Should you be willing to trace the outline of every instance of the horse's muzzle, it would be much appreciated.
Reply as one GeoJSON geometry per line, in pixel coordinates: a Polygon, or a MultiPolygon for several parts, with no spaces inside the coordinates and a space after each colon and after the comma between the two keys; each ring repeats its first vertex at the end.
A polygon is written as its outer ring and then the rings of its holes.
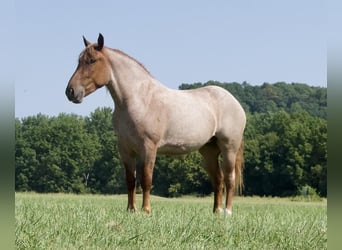
{"type": "Polygon", "coordinates": [[[77,96],[75,96],[75,92],[73,88],[69,87],[67,87],[65,93],[69,101],[71,101],[75,103],[81,103],[82,99],[83,98],[77,98],[77,96]]]}

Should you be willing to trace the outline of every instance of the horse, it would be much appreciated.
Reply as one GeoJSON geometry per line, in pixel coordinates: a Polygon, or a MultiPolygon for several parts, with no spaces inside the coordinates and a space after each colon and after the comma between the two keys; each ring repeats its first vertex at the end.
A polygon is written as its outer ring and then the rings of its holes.
{"type": "Polygon", "coordinates": [[[241,105],[233,95],[223,88],[216,86],[207,86],[196,89],[186,90],[176,90],[168,88],[155,79],[142,64],[122,51],[104,46],[104,36],[100,33],[96,43],[91,43],[83,36],[85,48],[80,54],[78,60],[78,66],[68,82],[65,93],[69,101],[80,104],[84,98],[105,85],[114,101],[114,110],[112,119],[114,130],[117,136],[118,149],[120,157],[125,169],[128,198],[127,211],[137,211],[136,203],[137,169],[141,170],[142,210],[148,214],[151,212],[150,199],[153,171],[157,154],[174,155],[186,154],[198,150],[203,157],[204,166],[211,179],[214,195],[214,202],[213,213],[219,213],[232,214],[232,201],[235,191],[241,188],[243,184],[242,176],[243,166],[243,135],[246,123],[246,115],[241,105]],[[224,209],[222,207],[222,198],[224,191],[224,186],[226,195],[224,209]],[[222,160],[218,160],[220,155],[222,160]]]}

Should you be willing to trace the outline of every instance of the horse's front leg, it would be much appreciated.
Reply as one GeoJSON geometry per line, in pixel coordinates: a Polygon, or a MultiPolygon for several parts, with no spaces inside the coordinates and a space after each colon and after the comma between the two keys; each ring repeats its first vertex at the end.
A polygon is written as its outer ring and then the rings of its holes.
{"type": "Polygon", "coordinates": [[[126,180],[128,195],[128,201],[127,210],[130,211],[135,212],[137,211],[136,204],[136,172],[135,165],[124,163],[125,167],[126,175],[126,180]]]}
{"type": "Polygon", "coordinates": [[[145,156],[144,163],[142,164],[141,179],[141,185],[143,192],[143,200],[142,207],[143,211],[147,213],[148,215],[151,211],[150,200],[150,193],[152,185],[153,170],[155,162],[156,156],[156,148],[155,148],[148,150],[148,151],[145,156]]]}
{"type": "Polygon", "coordinates": [[[135,203],[136,183],[137,179],[136,166],[136,161],[134,157],[128,157],[128,154],[125,154],[122,150],[120,153],[126,173],[126,183],[127,187],[128,199],[127,210],[129,211],[136,212],[137,210],[136,203],[135,203]]]}

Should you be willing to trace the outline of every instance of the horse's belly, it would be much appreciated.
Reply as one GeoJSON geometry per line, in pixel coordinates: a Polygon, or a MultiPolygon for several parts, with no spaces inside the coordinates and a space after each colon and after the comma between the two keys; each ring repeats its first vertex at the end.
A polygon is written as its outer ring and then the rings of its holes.
{"type": "Polygon", "coordinates": [[[210,130],[198,130],[195,128],[191,128],[193,129],[187,130],[187,129],[169,134],[163,138],[160,142],[158,146],[158,153],[169,155],[185,154],[199,149],[205,144],[213,137],[215,133],[214,129],[210,130]]]}
{"type": "Polygon", "coordinates": [[[200,144],[194,145],[183,144],[179,143],[180,144],[174,143],[176,144],[166,144],[158,148],[158,154],[171,155],[177,155],[186,154],[199,149],[199,148],[205,144],[206,143],[199,145],[200,144]]]}
{"type": "Polygon", "coordinates": [[[215,135],[217,124],[216,119],[208,109],[198,104],[196,109],[187,109],[178,107],[177,112],[170,112],[168,115],[167,127],[163,134],[158,146],[158,153],[173,155],[171,154],[185,154],[199,149],[211,139],[215,135]]]}

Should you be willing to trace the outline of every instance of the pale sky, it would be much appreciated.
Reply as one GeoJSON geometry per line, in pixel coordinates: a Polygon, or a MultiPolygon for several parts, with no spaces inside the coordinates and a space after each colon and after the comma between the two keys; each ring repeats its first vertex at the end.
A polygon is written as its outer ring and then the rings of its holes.
{"type": "Polygon", "coordinates": [[[107,90],[103,88],[85,98],[82,104],[77,105],[69,102],[64,93],[67,84],[77,65],[78,56],[84,47],[82,39],[83,34],[90,41],[95,42],[99,32],[103,34],[106,46],[122,50],[142,63],[150,71],[153,76],[168,87],[175,89],[182,83],[206,82],[210,80],[225,82],[247,82],[252,85],[260,85],[265,82],[272,83],[280,81],[305,83],[311,86],[327,86],[327,66],[326,58],[327,48],[326,33],[327,7],[325,1],[306,0],[300,1],[291,0],[285,1],[260,0],[256,1],[206,1],[194,0],[182,1],[178,0],[172,1],[69,1],[17,0],[15,4],[16,20],[15,35],[16,55],[15,70],[15,116],[20,118],[39,113],[50,115],[57,115],[62,112],[88,115],[98,107],[108,106],[113,107],[113,102],[107,90]]]}

